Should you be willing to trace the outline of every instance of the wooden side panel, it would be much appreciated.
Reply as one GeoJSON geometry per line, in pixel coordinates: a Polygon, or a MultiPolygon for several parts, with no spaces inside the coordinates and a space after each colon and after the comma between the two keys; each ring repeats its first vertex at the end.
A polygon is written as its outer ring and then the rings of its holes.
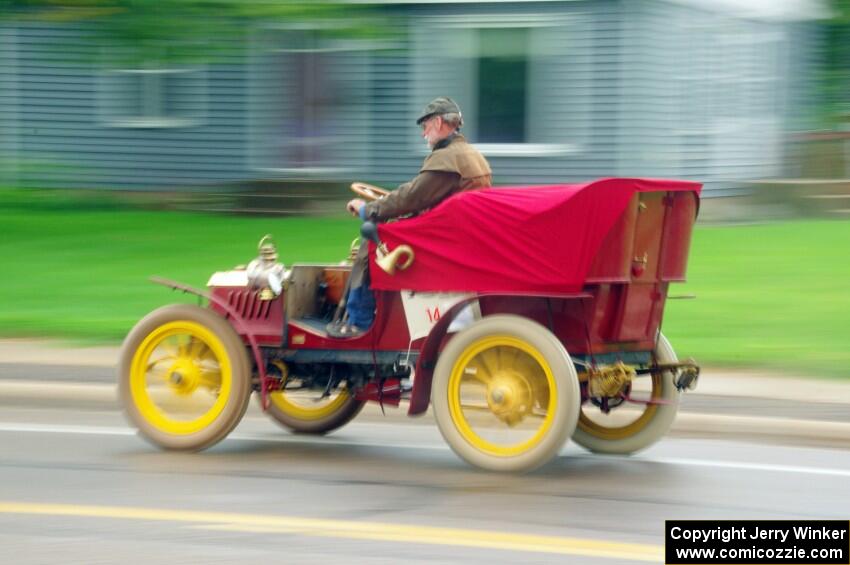
{"type": "Polygon", "coordinates": [[[634,341],[653,339],[656,331],[660,324],[660,320],[666,295],[666,286],[650,283],[633,283],[629,285],[623,285],[618,310],[608,340],[617,342],[634,341]]]}
{"type": "Polygon", "coordinates": [[[323,281],[327,285],[326,296],[327,301],[332,304],[339,304],[347,281],[351,271],[351,267],[347,266],[340,266],[336,267],[328,267],[323,270],[323,281]]]}
{"type": "Polygon", "coordinates": [[[375,291],[376,313],[375,322],[369,331],[356,338],[338,339],[328,337],[323,330],[318,331],[290,318],[288,322],[287,334],[289,343],[287,347],[291,349],[305,349],[343,351],[350,350],[361,351],[374,349],[378,351],[406,351],[411,344],[401,297],[398,292],[384,291],[375,291]]]}
{"type": "Polygon", "coordinates": [[[483,315],[513,314],[533,320],[552,331],[572,354],[601,353],[616,351],[638,351],[651,349],[654,345],[655,333],[659,325],[664,300],[663,289],[661,294],[652,294],[657,288],[654,284],[643,285],[634,295],[630,295],[630,285],[623,284],[603,285],[592,287],[590,296],[571,298],[544,298],[493,296],[479,298],[481,309],[483,315]]]}
{"type": "Polygon", "coordinates": [[[633,282],[647,282],[657,280],[665,212],[664,200],[667,194],[666,192],[648,192],[641,193],[635,232],[631,272],[633,282]]]}
{"type": "Polygon", "coordinates": [[[690,192],[671,192],[667,200],[668,206],[667,217],[664,224],[663,245],[659,278],[666,281],[685,281],[687,263],[692,233],[697,211],[697,196],[690,192]]]}

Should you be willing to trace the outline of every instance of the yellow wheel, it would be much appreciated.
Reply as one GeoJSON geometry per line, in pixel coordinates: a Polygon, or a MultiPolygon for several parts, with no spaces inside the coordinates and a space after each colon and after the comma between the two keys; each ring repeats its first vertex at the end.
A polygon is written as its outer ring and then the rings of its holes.
{"type": "MultiPolygon", "coordinates": [[[[676,416],[680,396],[674,384],[674,375],[672,370],[664,373],[651,376],[638,377],[632,381],[631,396],[641,399],[662,399],[666,404],[645,405],[626,402],[605,414],[596,406],[589,402],[583,404],[577,427],[573,436],[575,442],[593,452],[616,454],[629,454],[643,449],[657,442],[669,429],[676,416]]],[[[676,355],[664,335],[660,333],[654,355],[658,363],[676,363],[676,355]]]]}
{"type": "MultiPolygon", "coordinates": [[[[365,403],[358,400],[346,388],[336,388],[328,397],[322,397],[323,389],[312,388],[296,389],[289,388],[284,391],[276,391],[270,395],[270,402],[267,412],[272,418],[285,427],[297,433],[324,434],[345,425],[359,413],[365,403]]],[[[288,369],[282,362],[273,363],[284,375],[288,369]]],[[[298,379],[288,378],[289,383],[298,379]]]]}
{"type": "Polygon", "coordinates": [[[126,338],[122,349],[119,383],[120,396],[129,419],[146,439],[166,449],[187,450],[203,449],[223,439],[238,423],[246,410],[251,391],[250,373],[246,349],[237,334],[225,320],[211,311],[192,305],[172,305],[154,311],[139,322],[126,338]]]}
{"type": "Polygon", "coordinates": [[[440,355],[436,366],[432,388],[432,401],[438,426],[445,439],[458,455],[473,465],[496,471],[527,471],[542,465],[555,456],[573,432],[579,413],[580,392],[575,370],[564,347],[556,337],[539,324],[519,316],[499,315],[484,318],[453,337],[440,355]]]}

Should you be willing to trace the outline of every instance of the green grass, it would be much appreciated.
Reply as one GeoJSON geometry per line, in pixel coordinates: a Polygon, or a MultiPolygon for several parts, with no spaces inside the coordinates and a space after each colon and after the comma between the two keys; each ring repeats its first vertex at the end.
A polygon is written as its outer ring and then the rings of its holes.
{"type": "MultiPolygon", "coordinates": [[[[274,234],[283,262],[337,262],[347,255],[350,242],[356,234],[357,222],[347,217],[265,219],[168,212],[126,210],[119,201],[93,197],[77,198],[47,193],[0,192],[0,336],[57,336],[84,340],[117,341],[147,312],[166,303],[195,299],[147,282],[149,275],[159,275],[203,287],[211,272],[246,263],[256,255],[256,243],[265,232],[274,234]]],[[[681,356],[693,356],[703,364],[767,368],[808,374],[850,376],[850,222],[799,221],[752,226],[700,227],[695,232],[690,259],[689,283],[672,287],[671,294],[695,293],[698,300],[668,301],[663,328],[681,356]]]]}
{"type": "Polygon", "coordinates": [[[0,322],[0,336],[58,336],[97,341],[119,341],[146,312],[169,302],[193,302],[195,298],[149,283],[148,276],[159,275],[203,288],[211,273],[249,262],[257,253],[257,241],[265,232],[275,235],[282,262],[338,261],[347,256],[350,242],[356,236],[357,224],[352,218],[250,218],[171,212],[127,211],[100,201],[84,203],[86,210],[69,210],[67,202],[27,199],[16,193],[0,203],[0,322]]]}
{"type": "Polygon", "coordinates": [[[669,301],[665,311],[664,331],[670,338],[680,356],[693,356],[705,364],[754,367],[807,374],[850,377],[850,221],[795,221],[782,223],[731,227],[699,227],[694,235],[689,263],[688,283],[671,287],[671,295],[693,293],[698,299],[669,301]]]}

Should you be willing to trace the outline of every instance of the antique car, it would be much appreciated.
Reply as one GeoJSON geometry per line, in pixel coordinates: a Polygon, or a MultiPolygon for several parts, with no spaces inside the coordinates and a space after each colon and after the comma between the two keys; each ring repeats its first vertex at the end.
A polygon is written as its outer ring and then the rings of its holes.
{"type": "MultiPolygon", "coordinates": [[[[260,242],[259,256],[246,266],[212,274],[206,291],[161,278],[154,281],[197,296],[205,306],[180,304],[159,308],[138,322],[124,341],[120,366],[120,395],[129,419],[147,440],[167,450],[201,450],[225,438],[241,419],[254,392],[263,410],[283,426],[303,434],[325,434],[354,419],[367,401],[396,406],[406,400],[409,416],[423,415],[430,406],[441,434],[459,456],[475,466],[498,471],[527,471],[554,458],[569,438],[593,452],[629,454],[659,441],[674,421],[681,392],[695,386],[700,370],[692,360],[680,362],[660,329],[670,283],[683,281],[701,184],[672,180],[610,178],[582,184],[486,189],[458,194],[418,217],[378,225],[364,223],[362,232],[369,241],[371,286],[377,300],[374,326],[358,337],[332,338],[325,332],[345,294],[352,263],[282,265],[268,236],[260,242]]],[[[383,190],[357,182],[351,187],[366,198],[381,198],[383,190]]]]}

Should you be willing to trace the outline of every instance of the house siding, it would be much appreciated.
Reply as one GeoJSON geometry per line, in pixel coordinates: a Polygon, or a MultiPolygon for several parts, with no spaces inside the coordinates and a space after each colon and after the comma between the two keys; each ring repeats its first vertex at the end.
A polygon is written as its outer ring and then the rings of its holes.
{"type": "Polygon", "coordinates": [[[106,72],[96,66],[100,55],[94,42],[86,41],[86,28],[27,24],[15,28],[15,64],[16,100],[12,102],[17,121],[18,184],[48,187],[91,188],[102,187],[132,189],[182,187],[244,178],[246,137],[245,116],[245,67],[238,61],[211,66],[205,70],[207,95],[204,114],[198,125],[191,127],[123,127],[109,125],[101,114],[102,81],[106,72]]]}
{"type": "MultiPolygon", "coordinates": [[[[535,15],[543,22],[563,19],[564,25],[551,30],[564,31],[563,35],[551,34],[549,45],[566,61],[544,77],[537,77],[538,84],[531,86],[541,93],[540,105],[549,111],[534,118],[555,123],[562,131],[546,132],[547,142],[569,146],[562,155],[548,156],[492,154],[484,151],[494,171],[494,183],[502,185],[558,183],[616,174],[616,154],[611,151],[617,134],[617,93],[619,16],[615,2],[566,2],[561,4],[533,5],[476,5],[417,7],[408,13],[411,30],[408,48],[411,57],[394,59],[383,75],[389,80],[394,76],[403,77],[407,85],[407,100],[396,102],[382,110],[382,130],[391,134],[376,159],[376,179],[388,183],[403,182],[417,171],[426,151],[413,119],[428,100],[438,95],[451,95],[466,107],[454,84],[468,80],[464,69],[457,70],[452,66],[463,63],[428,49],[429,34],[417,45],[415,29],[434,19],[481,22],[489,18],[520,19],[535,15]]],[[[470,141],[477,142],[474,124],[468,124],[470,141]]]]}
{"type": "Polygon", "coordinates": [[[4,182],[47,187],[137,189],[186,189],[259,179],[364,180],[392,187],[413,177],[427,152],[413,119],[423,104],[438,94],[456,97],[466,111],[468,137],[476,143],[475,79],[470,62],[452,55],[453,42],[463,49],[462,33],[440,28],[440,21],[469,26],[488,21],[526,21],[536,28],[534,37],[549,55],[530,78],[528,122],[537,143],[549,149],[536,154],[483,145],[498,185],[562,183],[612,175],[678,177],[706,182],[705,196],[734,194],[750,180],[783,174],[783,131],[802,122],[810,78],[795,78],[812,51],[801,52],[790,47],[813,36],[810,26],[747,20],[664,1],[583,0],[558,2],[430,4],[387,6],[386,15],[407,31],[391,43],[342,46],[328,68],[347,97],[326,122],[334,127],[315,167],[292,161],[297,112],[292,75],[275,52],[282,45],[274,30],[245,30],[252,37],[248,49],[237,49],[191,76],[177,110],[192,118],[168,127],[130,127],[112,115],[115,92],[132,95],[126,85],[113,87],[109,73],[98,64],[104,50],[86,39],[87,27],[24,22],[0,30],[0,121],[4,182]],[[738,38],[753,37],[753,46],[738,38]],[[716,77],[726,86],[711,86],[716,77]],[[731,59],[736,67],[723,69],[731,59]]]}

